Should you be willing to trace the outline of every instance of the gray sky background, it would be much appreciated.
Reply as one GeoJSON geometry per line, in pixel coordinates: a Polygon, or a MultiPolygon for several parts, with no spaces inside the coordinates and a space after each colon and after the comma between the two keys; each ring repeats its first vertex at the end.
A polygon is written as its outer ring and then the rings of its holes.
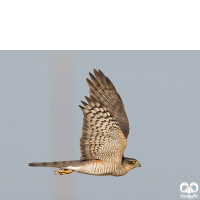
{"type": "Polygon", "coordinates": [[[130,199],[180,199],[181,193],[179,187],[182,182],[196,182],[200,185],[200,161],[199,157],[200,147],[200,51],[194,51],[0,51],[0,58],[1,119],[0,134],[0,158],[1,162],[0,169],[0,193],[1,199],[29,200],[66,199],[75,200],[130,199]],[[100,69],[111,79],[123,100],[130,125],[130,133],[128,139],[128,145],[125,151],[125,156],[138,159],[142,167],[133,170],[123,177],[103,177],[91,176],[74,173],[63,176],[53,176],[53,168],[32,168],[26,166],[28,162],[80,159],[79,142],[83,117],[78,105],[88,93],[88,87],[85,79],[89,77],[88,72],[92,72],[93,68],[100,69]]]}

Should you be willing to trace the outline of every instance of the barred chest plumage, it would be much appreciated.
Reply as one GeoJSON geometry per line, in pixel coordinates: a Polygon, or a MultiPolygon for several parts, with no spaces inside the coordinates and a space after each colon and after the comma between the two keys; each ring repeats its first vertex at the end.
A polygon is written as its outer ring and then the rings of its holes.
{"type": "Polygon", "coordinates": [[[119,164],[120,163],[113,164],[115,163],[110,163],[110,164],[100,160],[93,160],[85,162],[84,163],[84,164],[79,167],[81,168],[75,170],[80,173],[93,175],[102,176],[106,175],[117,176],[121,176],[127,173],[128,172],[121,163],[119,164]]]}

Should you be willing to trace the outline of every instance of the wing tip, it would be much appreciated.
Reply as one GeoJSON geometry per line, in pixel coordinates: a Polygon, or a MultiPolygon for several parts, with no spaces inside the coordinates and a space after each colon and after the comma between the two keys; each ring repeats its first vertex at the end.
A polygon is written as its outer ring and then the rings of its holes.
{"type": "Polygon", "coordinates": [[[97,73],[97,71],[94,67],[93,72],[96,73],[97,73]]]}
{"type": "Polygon", "coordinates": [[[83,109],[87,109],[80,105],[79,106],[79,107],[80,107],[83,112],[85,110],[83,109]]]}

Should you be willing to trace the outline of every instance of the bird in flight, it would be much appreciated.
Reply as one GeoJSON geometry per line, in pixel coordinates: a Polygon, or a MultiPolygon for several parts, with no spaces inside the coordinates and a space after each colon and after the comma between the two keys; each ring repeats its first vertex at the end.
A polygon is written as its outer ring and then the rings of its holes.
{"type": "Polygon", "coordinates": [[[92,175],[104,176],[108,175],[115,176],[124,176],[129,170],[142,166],[136,159],[124,157],[124,151],[127,145],[127,139],[129,132],[129,124],[122,100],[120,96],[109,78],[104,75],[101,70],[94,70],[94,75],[89,73],[91,80],[86,79],[89,86],[89,97],[86,96],[87,103],[83,102],[84,107],[80,106],[84,116],[82,130],[82,135],[80,142],[81,160],[50,162],[39,162],[29,163],[28,166],[37,167],[49,167],[60,168],[54,172],[61,175],[69,174],[75,172],[92,175]]]}

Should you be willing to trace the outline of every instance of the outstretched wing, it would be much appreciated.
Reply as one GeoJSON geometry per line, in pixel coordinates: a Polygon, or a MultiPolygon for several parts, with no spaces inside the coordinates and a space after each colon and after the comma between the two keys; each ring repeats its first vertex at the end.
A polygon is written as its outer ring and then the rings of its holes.
{"type": "Polygon", "coordinates": [[[127,138],[129,133],[129,124],[128,120],[123,103],[121,98],[110,79],[103,74],[101,70],[96,71],[94,68],[94,72],[95,76],[93,74],[89,73],[91,80],[87,79],[86,79],[89,86],[89,94],[102,103],[112,115],[116,120],[125,137],[127,138]]]}
{"type": "Polygon", "coordinates": [[[80,148],[82,156],[80,160],[84,160],[97,159],[102,160],[108,163],[111,162],[121,162],[123,154],[127,144],[127,141],[118,124],[116,120],[100,101],[99,103],[92,95],[90,98],[86,97],[88,103],[82,102],[84,104],[85,108],[81,106],[80,107],[83,111],[84,117],[84,121],[82,129],[82,136],[80,140],[80,148]]]}
{"type": "Polygon", "coordinates": [[[98,73],[95,69],[94,72],[96,76],[95,78],[90,72],[91,81],[87,79],[89,85],[89,89],[90,97],[85,97],[88,103],[82,102],[85,107],[80,106],[83,111],[84,117],[84,121],[82,129],[82,136],[80,140],[80,147],[82,156],[81,159],[84,160],[95,159],[99,159],[108,162],[120,162],[127,144],[127,138],[129,131],[129,125],[122,101],[120,97],[112,83],[99,69],[98,73]]]}

